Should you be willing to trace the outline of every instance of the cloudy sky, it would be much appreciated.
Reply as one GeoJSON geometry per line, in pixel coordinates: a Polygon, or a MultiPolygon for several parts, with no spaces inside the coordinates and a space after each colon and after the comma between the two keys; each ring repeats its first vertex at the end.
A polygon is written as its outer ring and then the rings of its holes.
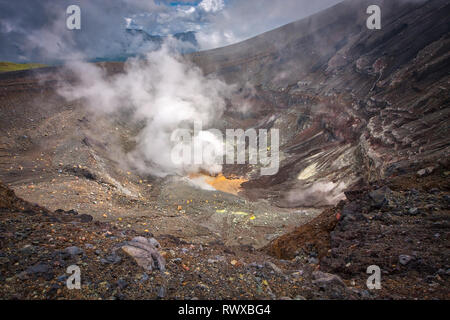
{"type": "Polygon", "coordinates": [[[154,44],[137,37],[131,37],[125,30],[130,29],[142,30],[151,35],[165,36],[194,30],[198,44],[196,50],[203,50],[235,43],[312,14],[340,2],[341,0],[182,0],[175,1],[167,0],[43,0],[36,1],[26,0],[0,0],[0,61],[24,62],[28,61],[50,63],[81,56],[86,59],[119,56],[125,54],[141,53],[154,50],[154,44]],[[81,8],[81,30],[67,30],[66,25],[66,7],[75,4],[81,8]]]}

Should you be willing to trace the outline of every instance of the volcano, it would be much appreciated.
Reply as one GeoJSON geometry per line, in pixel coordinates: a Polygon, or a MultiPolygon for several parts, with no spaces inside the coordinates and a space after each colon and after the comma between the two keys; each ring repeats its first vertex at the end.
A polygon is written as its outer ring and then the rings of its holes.
{"type": "MultiPolygon", "coordinates": [[[[225,164],[217,177],[203,174],[156,176],[124,163],[122,156],[134,150],[144,125],[124,109],[110,118],[87,107],[84,99],[68,101],[58,93],[63,83],[77,84],[76,76],[61,66],[0,73],[0,107],[1,255],[1,278],[11,285],[0,287],[1,298],[104,298],[231,299],[237,297],[251,299],[307,298],[356,299],[398,298],[449,299],[449,170],[450,2],[443,0],[419,1],[348,0],[326,10],[239,43],[222,48],[186,54],[183,59],[200,69],[205,76],[216,78],[235,88],[226,99],[223,115],[214,121],[217,128],[278,129],[280,133],[280,166],[276,175],[261,176],[259,164],[225,164]],[[80,291],[67,290],[58,278],[67,266],[79,261],[84,263],[85,284],[80,291]],[[366,290],[367,266],[379,265],[385,280],[380,290],[366,290]],[[382,29],[368,30],[366,7],[376,4],[382,9],[382,29]],[[144,247],[156,258],[150,262],[132,256],[144,247]],[[143,268],[152,273],[152,282],[144,280],[143,268]],[[77,247],[83,253],[69,254],[66,247],[77,247]],[[207,188],[191,182],[200,177],[207,188]],[[113,279],[124,279],[128,285],[122,287],[113,279]],[[159,240],[150,244],[135,237],[159,240]],[[124,250],[120,244],[131,239],[124,250]]],[[[96,63],[108,79],[126,72],[126,64],[119,62],[96,63]]]]}

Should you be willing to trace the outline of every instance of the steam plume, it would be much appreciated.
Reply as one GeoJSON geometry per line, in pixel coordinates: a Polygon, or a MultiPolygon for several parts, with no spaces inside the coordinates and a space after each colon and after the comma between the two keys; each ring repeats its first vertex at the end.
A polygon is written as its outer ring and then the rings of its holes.
{"type": "MultiPolygon", "coordinates": [[[[216,78],[204,76],[199,68],[187,62],[180,56],[174,53],[170,44],[165,44],[160,50],[148,53],[144,59],[129,59],[125,65],[125,72],[112,76],[107,76],[104,70],[97,65],[81,62],[72,62],[67,66],[75,75],[77,79],[76,84],[63,86],[59,93],[68,100],[83,99],[87,105],[97,111],[113,115],[116,111],[125,110],[130,111],[135,119],[144,121],[145,125],[136,138],[136,148],[127,155],[129,163],[141,173],[145,173],[161,176],[204,170],[216,173],[221,170],[220,166],[213,167],[209,164],[201,164],[195,167],[186,168],[181,164],[176,164],[171,161],[172,144],[170,140],[171,135],[177,128],[189,126],[195,121],[202,123],[204,130],[222,115],[225,105],[225,97],[230,95],[233,88],[216,78]]],[[[201,139],[201,135],[197,135],[191,143],[195,143],[195,139],[201,139]]]]}

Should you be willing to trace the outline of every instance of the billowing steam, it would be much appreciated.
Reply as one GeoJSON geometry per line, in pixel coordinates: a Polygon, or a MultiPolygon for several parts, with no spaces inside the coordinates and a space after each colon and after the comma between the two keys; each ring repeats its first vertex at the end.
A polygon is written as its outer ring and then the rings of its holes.
{"type": "Polygon", "coordinates": [[[330,181],[320,181],[309,184],[303,185],[299,187],[293,189],[288,193],[287,198],[290,206],[297,207],[317,207],[333,205],[337,204],[340,200],[344,200],[345,196],[343,192],[346,187],[344,183],[342,182],[338,184],[330,181]]]}
{"type": "MultiPolygon", "coordinates": [[[[136,138],[136,148],[127,155],[128,162],[141,173],[147,173],[159,176],[165,176],[169,174],[181,174],[203,170],[215,173],[220,172],[221,166],[204,163],[193,167],[187,168],[172,161],[171,156],[173,145],[171,138],[172,133],[178,128],[190,128],[194,122],[201,122],[203,129],[208,129],[222,114],[225,107],[225,97],[230,95],[232,88],[220,80],[210,77],[205,77],[199,68],[187,62],[181,56],[175,55],[167,44],[160,50],[148,53],[145,58],[128,60],[125,65],[125,72],[111,76],[107,76],[104,70],[97,65],[81,62],[73,62],[67,66],[75,75],[77,79],[76,84],[65,85],[58,92],[68,100],[83,99],[88,106],[98,111],[110,114],[123,110],[131,113],[135,119],[143,121],[145,125],[136,138]]],[[[206,135],[201,133],[193,137],[192,144],[199,143],[198,139],[203,139],[206,135]]],[[[214,144],[215,140],[206,142],[214,144]]],[[[200,140],[200,144],[206,143],[200,140]]]]}

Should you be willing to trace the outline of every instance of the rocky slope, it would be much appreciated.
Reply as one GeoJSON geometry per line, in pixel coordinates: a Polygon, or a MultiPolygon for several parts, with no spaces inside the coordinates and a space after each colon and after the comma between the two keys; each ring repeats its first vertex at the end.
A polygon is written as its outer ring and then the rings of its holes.
{"type": "MultiPolygon", "coordinates": [[[[167,235],[156,241],[148,231],[140,233],[116,223],[103,223],[92,220],[92,216],[79,214],[75,211],[51,211],[17,198],[11,190],[0,184],[1,201],[0,206],[1,249],[0,256],[1,297],[11,299],[284,299],[370,299],[391,298],[448,299],[449,272],[448,267],[448,223],[449,199],[439,190],[426,197],[422,188],[409,192],[394,191],[384,188],[382,196],[364,193],[351,195],[352,202],[327,211],[320,217],[337,226],[331,234],[331,243],[327,242],[329,229],[325,235],[309,233],[309,239],[293,254],[281,253],[295,258],[287,260],[274,259],[248,246],[228,247],[219,242],[201,245],[186,242],[174,236],[167,235]],[[378,264],[383,270],[381,290],[367,290],[365,285],[367,264],[378,264]],[[71,273],[66,269],[73,265],[80,266],[81,290],[67,288],[67,281],[71,273]],[[406,206],[399,202],[412,197],[416,206],[405,212],[406,206]],[[327,251],[313,243],[319,241],[323,246],[332,248],[327,251]],[[380,211],[369,210],[374,203],[380,211]],[[354,210],[355,203],[365,211],[354,210]],[[391,214],[392,208],[400,208],[391,214]],[[381,198],[384,205],[379,206],[381,198]]],[[[277,249],[286,236],[275,241],[277,249]]],[[[308,231],[304,230],[301,237],[308,238],[308,231]]],[[[448,183],[444,182],[443,187],[448,191],[448,183]]],[[[299,244],[298,239],[294,239],[295,246],[299,244]]],[[[439,174],[427,180],[439,178],[439,174]]]]}
{"type": "Polygon", "coordinates": [[[168,235],[159,239],[160,244],[146,232],[138,233],[130,228],[122,228],[119,224],[94,222],[91,216],[81,216],[75,211],[58,210],[53,212],[20,199],[9,189],[0,184],[1,201],[0,206],[1,249],[0,254],[0,276],[3,284],[0,289],[0,297],[11,299],[252,299],[357,298],[366,293],[362,290],[350,288],[337,276],[315,272],[314,265],[303,264],[298,261],[277,261],[249,247],[227,247],[219,242],[203,245],[188,243],[174,236],[168,235]],[[79,265],[81,272],[81,290],[68,290],[66,283],[70,274],[65,271],[71,265],[79,265]],[[149,256],[139,251],[147,246],[135,243],[146,239],[155,244],[150,249],[153,255],[149,256]]]}
{"type": "Polygon", "coordinates": [[[321,270],[339,274],[345,279],[355,279],[362,275],[370,265],[377,265],[382,269],[383,286],[387,286],[389,292],[397,292],[395,296],[407,295],[421,299],[432,298],[438,290],[444,299],[449,299],[449,266],[450,251],[448,246],[449,236],[449,167],[447,163],[433,168],[429,174],[423,174],[423,170],[413,173],[391,178],[386,181],[379,181],[368,187],[346,192],[347,199],[331,210],[326,210],[319,217],[289,233],[272,241],[265,249],[269,253],[280,258],[309,257],[318,257],[321,270]]]}
{"type": "Polygon", "coordinates": [[[449,20],[450,6],[447,1],[346,1],[318,14],[229,47],[194,54],[191,58],[207,73],[213,72],[221,75],[230,82],[252,87],[252,120],[238,123],[247,127],[264,125],[281,128],[284,141],[282,148],[285,157],[277,176],[258,178],[244,185],[249,196],[275,197],[279,206],[302,205],[294,195],[305,190],[303,186],[319,181],[343,182],[348,188],[361,178],[370,181],[407,171],[411,164],[449,157],[448,129],[449,107],[449,20]],[[365,9],[370,4],[379,4],[383,14],[381,30],[367,30],[365,9]],[[280,192],[287,189],[293,190],[293,195],[284,199],[280,192]],[[297,179],[304,169],[311,172],[303,179],[297,179]]]}

